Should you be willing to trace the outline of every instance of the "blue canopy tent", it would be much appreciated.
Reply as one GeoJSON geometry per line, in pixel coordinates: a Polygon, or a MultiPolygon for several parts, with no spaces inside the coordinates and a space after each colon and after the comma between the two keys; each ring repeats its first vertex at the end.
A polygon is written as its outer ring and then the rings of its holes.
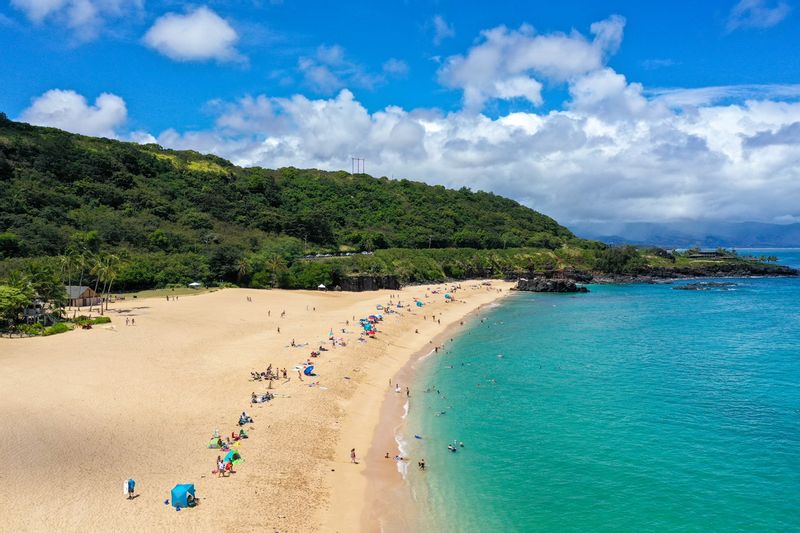
{"type": "Polygon", "coordinates": [[[194,484],[178,484],[171,490],[171,502],[173,507],[182,508],[194,506],[196,502],[195,497],[195,488],[194,484]]]}

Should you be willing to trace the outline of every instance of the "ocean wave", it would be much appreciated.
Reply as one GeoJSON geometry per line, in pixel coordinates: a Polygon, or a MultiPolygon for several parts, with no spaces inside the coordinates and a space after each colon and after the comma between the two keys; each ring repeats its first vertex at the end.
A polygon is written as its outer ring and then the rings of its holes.
{"type": "MultiPolygon", "coordinates": [[[[408,450],[408,443],[399,432],[395,434],[395,440],[397,444],[398,450],[398,455],[401,457],[406,457],[408,450]]],[[[408,470],[408,461],[396,461],[398,471],[404,480],[407,478],[408,470]]]]}

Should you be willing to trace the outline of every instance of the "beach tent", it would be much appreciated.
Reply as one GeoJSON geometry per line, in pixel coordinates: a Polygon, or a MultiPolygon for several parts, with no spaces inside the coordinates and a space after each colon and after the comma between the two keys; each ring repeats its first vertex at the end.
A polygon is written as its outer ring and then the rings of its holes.
{"type": "Polygon", "coordinates": [[[417,302],[416,300],[416,305],[417,307],[421,307],[425,304],[423,302],[418,300],[417,302]]]}
{"type": "Polygon", "coordinates": [[[192,288],[198,288],[202,286],[202,284],[198,282],[193,282],[188,284],[188,286],[192,288]]]}
{"type": "Polygon", "coordinates": [[[225,456],[223,460],[227,463],[229,462],[233,464],[239,464],[243,459],[238,451],[230,450],[225,456]]]}
{"type": "Polygon", "coordinates": [[[321,285],[318,285],[318,289],[321,290],[325,290],[326,288],[327,287],[323,284],[319,284],[321,285]]]}
{"type": "Polygon", "coordinates": [[[171,490],[171,500],[172,506],[177,508],[179,507],[184,508],[190,506],[189,495],[192,497],[192,505],[195,505],[195,488],[194,484],[178,484],[171,490]]]}
{"type": "Polygon", "coordinates": [[[307,376],[311,376],[313,372],[314,368],[314,366],[312,365],[308,365],[303,371],[303,373],[307,376]]]}
{"type": "Polygon", "coordinates": [[[452,299],[452,296],[449,294],[445,294],[444,297],[446,299],[452,299]]]}

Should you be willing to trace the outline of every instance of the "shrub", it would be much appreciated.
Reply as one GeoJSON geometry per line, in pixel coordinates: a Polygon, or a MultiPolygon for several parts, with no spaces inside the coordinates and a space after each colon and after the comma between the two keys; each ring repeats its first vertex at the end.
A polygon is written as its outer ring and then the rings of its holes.
{"type": "Polygon", "coordinates": [[[45,329],[43,325],[39,323],[32,324],[20,324],[17,328],[19,332],[28,335],[40,335],[44,334],[45,329]]]}
{"type": "Polygon", "coordinates": [[[43,334],[45,336],[47,336],[66,332],[71,330],[72,328],[65,323],[60,322],[44,329],[43,334]]]}
{"type": "Polygon", "coordinates": [[[105,324],[111,322],[111,318],[106,316],[101,316],[93,318],[83,315],[81,315],[72,320],[75,325],[80,326],[88,325],[105,324]]]}

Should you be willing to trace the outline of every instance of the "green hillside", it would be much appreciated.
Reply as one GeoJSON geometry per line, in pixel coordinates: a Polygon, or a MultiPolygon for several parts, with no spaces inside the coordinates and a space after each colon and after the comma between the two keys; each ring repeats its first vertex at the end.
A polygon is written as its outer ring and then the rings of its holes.
{"type": "Polygon", "coordinates": [[[0,132],[0,229],[17,235],[18,243],[2,252],[7,256],[55,255],[63,253],[75,231],[95,231],[99,246],[120,247],[153,252],[201,252],[215,246],[232,246],[251,252],[278,235],[295,237],[311,249],[346,250],[370,250],[382,248],[438,248],[451,247],[498,248],[518,246],[542,246],[555,247],[573,238],[571,232],[550,218],[503,197],[489,193],[447,189],[416,182],[316,170],[240,168],[220,158],[189,151],[171,151],[160,147],[87,137],[1,119],[0,132]]]}

